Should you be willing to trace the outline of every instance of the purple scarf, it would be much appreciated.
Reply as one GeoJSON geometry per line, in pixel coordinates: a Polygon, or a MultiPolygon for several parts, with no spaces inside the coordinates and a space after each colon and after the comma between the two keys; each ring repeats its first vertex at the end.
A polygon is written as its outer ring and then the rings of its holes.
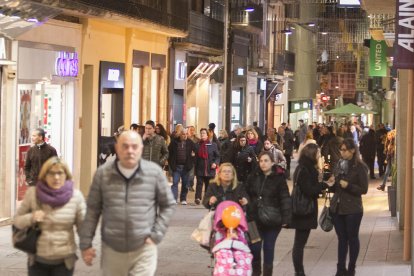
{"type": "Polygon", "coordinates": [[[71,180],[67,180],[62,187],[56,190],[49,187],[46,183],[42,181],[38,181],[36,185],[36,190],[37,198],[41,203],[50,205],[53,208],[60,207],[64,205],[72,198],[73,192],[73,183],[71,180]]]}

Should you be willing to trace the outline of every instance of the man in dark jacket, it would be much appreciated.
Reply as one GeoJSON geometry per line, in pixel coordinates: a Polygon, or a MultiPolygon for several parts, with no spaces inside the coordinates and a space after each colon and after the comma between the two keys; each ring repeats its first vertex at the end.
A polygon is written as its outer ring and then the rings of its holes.
{"type": "Polygon", "coordinates": [[[375,179],[374,166],[376,151],[376,141],[375,132],[371,127],[368,132],[364,135],[362,137],[360,143],[360,150],[362,157],[363,160],[367,165],[369,169],[371,179],[375,179]]]}
{"type": "Polygon", "coordinates": [[[282,123],[282,127],[284,128],[285,135],[284,133],[284,141],[283,150],[286,161],[286,176],[289,180],[290,178],[290,170],[291,156],[293,155],[294,143],[294,136],[293,132],[290,128],[286,123],[282,123]]]}
{"type": "Polygon", "coordinates": [[[181,177],[181,186],[180,201],[182,205],[187,205],[187,201],[186,199],[188,191],[189,179],[190,172],[194,165],[195,157],[195,145],[187,136],[187,129],[183,129],[179,135],[179,139],[172,139],[172,140],[168,148],[169,152],[169,156],[168,161],[169,167],[172,172],[173,178],[172,192],[176,201],[178,200],[178,184],[181,177]]]}
{"type": "Polygon", "coordinates": [[[148,120],[145,124],[145,132],[143,136],[143,142],[144,146],[142,156],[142,158],[156,163],[162,167],[164,166],[168,158],[168,151],[165,140],[162,136],[155,134],[155,124],[152,120],[148,120]]]}
{"type": "Polygon", "coordinates": [[[34,145],[28,151],[25,163],[25,169],[26,181],[30,187],[36,185],[37,179],[42,166],[50,157],[57,156],[56,149],[45,142],[45,132],[42,128],[38,128],[32,132],[31,138],[34,145]]]}

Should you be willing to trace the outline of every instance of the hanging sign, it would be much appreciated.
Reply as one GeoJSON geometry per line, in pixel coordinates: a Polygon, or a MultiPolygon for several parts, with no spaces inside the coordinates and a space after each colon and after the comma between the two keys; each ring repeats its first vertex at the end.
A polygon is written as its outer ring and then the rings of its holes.
{"type": "Polygon", "coordinates": [[[396,8],[397,8],[396,14],[395,43],[394,50],[395,48],[393,66],[398,69],[414,69],[414,23],[413,19],[414,7],[414,0],[397,0],[396,8]]]}
{"type": "Polygon", "coordinates": [[[60,51],[58,59],[56,59],[55,70],[56,75],[60,76],[61,77],[76,77],[78,74],[78,58],[77,53],[61,52],[60,51]]]}
{"type": "Polygon", "coordinates": [[[387,63],[386,58],[387,46],[384,40],[377,40],[371,39],[370,44],[370,48],[369,69],[369,76],[385,77],[387,74],[387,63]]]}

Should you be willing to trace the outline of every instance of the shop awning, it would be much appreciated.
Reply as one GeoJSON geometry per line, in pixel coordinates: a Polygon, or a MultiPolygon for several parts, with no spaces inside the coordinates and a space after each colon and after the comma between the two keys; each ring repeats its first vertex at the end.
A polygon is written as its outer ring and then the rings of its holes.
{"type": "Polygon", "coordinates": [[[0,34],[8,38],[13,39],[33,28],[43,23],[49,19],[54,17],[62,12],[62,10],[49,5],[46,5],[31,1],[26,0],[14,1],[0,0],[0,34]]]}
{"type": "Polygon", "coordinates": [[[374,111],[368,110],[360,107],[351,103],[348,104],[325,112],[324,113],[324,114],[331,115],[350,115],[369,114],[378,114],[374,111]]]}

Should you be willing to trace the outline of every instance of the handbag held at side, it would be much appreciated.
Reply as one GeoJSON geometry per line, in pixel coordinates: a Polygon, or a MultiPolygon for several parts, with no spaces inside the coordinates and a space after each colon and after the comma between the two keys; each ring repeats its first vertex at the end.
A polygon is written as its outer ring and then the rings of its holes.
{"type": "MultiPolygon", "coordinates": [[[[298,180],[296,180],[293,187],[292,194],[292,213],[295,215],[300,216],[304,216],[312,214],[315,210],[315,204],[314,199],[311,198],[305,195],[304,195],[296,181],[298,180]]],[[[296,177],[297,178],[300,172],[301,171],[299,171],[296,177]]]]}
{"type": "Polygon", "coordinates": [[[322,230],[326,232],[328,232],[332,230],[333,228],[333,224],[332,217],[329,205],[331,200],[329,191],[327,192],[325,196],[325,199],[324,206],[321,213],[319,217],[319,224],[322,230]]]}
{"type": "Polygon", "coordinates": [[[41,231],[37,223],[34,225],[23,229],[19,229],[14,226],[12,226],[12,230],[13,234],[12,238],[13,244],[14,247],[20,250],[30,254],[35,254],[36,252],[37,246],[37,242],[38,238],[41,233],[41,231]]]}

